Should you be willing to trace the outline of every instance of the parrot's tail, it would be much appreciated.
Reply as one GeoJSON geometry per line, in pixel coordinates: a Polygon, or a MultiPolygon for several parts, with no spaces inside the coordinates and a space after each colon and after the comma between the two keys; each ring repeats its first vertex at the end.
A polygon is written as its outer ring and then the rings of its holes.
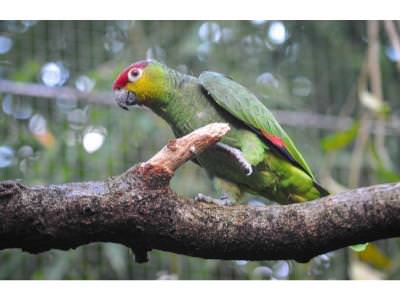
{"type": "Polygon", "coordinates": [[[330,195],[330,193],[323,187],[318,183],[314,181],[314,185],[316,189],[320,192],[320,197],[324,197],[330,195]]]}

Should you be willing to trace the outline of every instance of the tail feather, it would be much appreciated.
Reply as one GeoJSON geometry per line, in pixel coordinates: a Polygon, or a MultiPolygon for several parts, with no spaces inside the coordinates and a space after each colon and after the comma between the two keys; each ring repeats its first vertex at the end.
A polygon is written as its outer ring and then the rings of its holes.
{"type": "Polygon", "coordinates": [[[314,185],[319,192],[320,192],[320,196],[323,197],[330,195],[329,191],[328,191],[318,183],[314,181],[314,185]]]}

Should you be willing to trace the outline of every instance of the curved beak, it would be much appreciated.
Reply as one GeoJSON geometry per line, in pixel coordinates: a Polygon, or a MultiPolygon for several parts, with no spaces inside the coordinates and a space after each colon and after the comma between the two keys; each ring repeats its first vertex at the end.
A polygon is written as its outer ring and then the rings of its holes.
{"type": "Polygon", "coordinates": [[[134,105],[138,103],[136,94],[132,92],[127,91],[123,89],[119,89],[115,91],[115,100],[120,107],[125,110],[129,110],[129,106],[130,106],[134,105]]]}

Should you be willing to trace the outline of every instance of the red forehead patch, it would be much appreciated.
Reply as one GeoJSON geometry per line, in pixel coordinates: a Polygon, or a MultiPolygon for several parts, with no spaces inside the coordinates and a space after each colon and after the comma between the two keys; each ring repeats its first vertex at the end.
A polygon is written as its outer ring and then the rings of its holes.
{"type": "Polygon", "coordinates": [[[112,89],[114,90],[123,88],[127,83],[128,81],[128,73],[132,68],[143,69],[150,63],[146,60],[142,60],[130,65],[123,70],[117,77],[113,84],[112,89]]]}

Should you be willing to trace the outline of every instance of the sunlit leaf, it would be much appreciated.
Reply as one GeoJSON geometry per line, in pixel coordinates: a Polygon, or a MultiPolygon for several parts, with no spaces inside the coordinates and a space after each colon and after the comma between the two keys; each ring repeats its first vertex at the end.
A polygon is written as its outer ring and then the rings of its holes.
{"type": "Polygon", "coordinates": [[[379,114],[386,115],[390,113],[390,107],[385,102],[378,98],[374,95],[366,90],[363,90],[359,95],[360,101],[365,107],[374,112],[379,114]]]}
{"type": "Polygon", "coordinates": [[[358,121],[353,123],[353,124],[349,129],[332,134],[325,137],[321,140],[321,146],[324,152],[327,152],[336,151],[345,147],[351,143],[355,138],[357,135],[359,128],[359,123],[358,121]]]}
{"type": "Polygon", "coordinates": [[[382,101],[371,93],[365,90],[363,90],[359,95],[361,103],[366,107],[375,112],[379,111],[382,105],[382,101]]]}
{"type": "Polygon", "coordinates": [[[369,243],[365,243],[363,244],[359,244],[350,246],[350,248],[356,252],[361,252],[365,250],[366,248],[367,250],[368,244],[369,243]]]}

